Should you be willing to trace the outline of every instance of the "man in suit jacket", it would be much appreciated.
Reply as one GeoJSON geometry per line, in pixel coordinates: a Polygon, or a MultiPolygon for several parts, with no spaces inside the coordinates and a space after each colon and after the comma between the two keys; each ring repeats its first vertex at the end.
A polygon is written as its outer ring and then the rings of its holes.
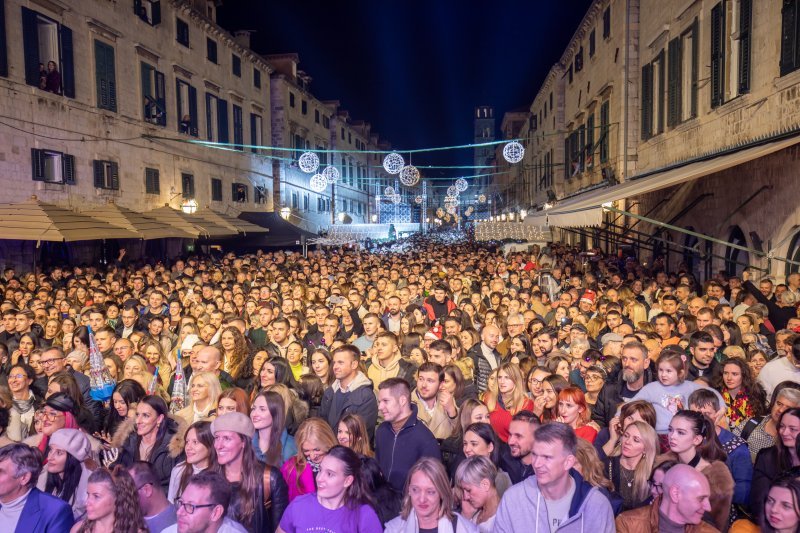
{"type": "Polygon", "coordinates": [[[43,458],[39,449],[16,443],[0,448],[0,531],[20,533],[68,533],[74,524],[72,509],[67,503],[56,497],[42,492],[35,487],[42,468],[43,458]]]}

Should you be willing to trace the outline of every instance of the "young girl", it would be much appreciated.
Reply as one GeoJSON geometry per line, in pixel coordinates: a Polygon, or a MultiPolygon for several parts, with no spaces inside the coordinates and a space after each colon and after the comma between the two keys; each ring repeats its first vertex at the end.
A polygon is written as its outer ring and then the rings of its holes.
{"type": "MultiPolygon", "coordinates": [[[[664,349],[656,362],[657,374],[657,381],[645,385],[632,400],[642,400],[650,402],[654,406],[656,413],[656,431],[663,436],[667,433],[670,421],[677,412],[688,407],[688,398],[690,394],[702,386],[690,381],[685,381],[687,373],[687,355],[673,348],[668,347],[664,349]]],[[[725,403],[717,391],[713,391],[719,398],[721,406],[725,403]]]]}

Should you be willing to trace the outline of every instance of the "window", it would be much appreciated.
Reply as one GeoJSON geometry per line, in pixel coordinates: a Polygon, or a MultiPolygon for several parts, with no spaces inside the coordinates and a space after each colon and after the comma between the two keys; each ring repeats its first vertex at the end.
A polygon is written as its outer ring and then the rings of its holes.
{"type": "Polygon", "coordinates": [[[182,197],[185,199],[194,199],[195,197],[194,176],[189,173],[181,173],[182,197]]]}
{"type": "Polygon", "coordinates": [[[668,57],[667,90],[668,112],[667,122],[669,127],[673,127],[697,115],[697,46],[697,19],[680,37],[672,39],[669,44],[668,57]]]}
{"type": "Polygon", "coordinates": [[[255,88],[261,88],[261,72],[257,68],[253,68],[253,83],[255,88]]]}
{"type": "Polygon", "coordinates": [[[0,0],[0,76],[7,77],[8,75],[8,69],[7,46],[6,39],[5,16],[5,11],[4,0],[0,0]]]}
{"type": "Polygon", "coordinates": [[[298,193],[296,192],[292,192],[291,195],[291,206],[294,210],[298,208],[298,193]]]}
{"type": "Polygon", "coordinates": [[[244,184],[234,183],[232,185],[232,201],[236,203],[248,203],[248,186],[244,184]]]}
{"type": "Polygon", "coordinates": [[[341,140],[345,140],[345,132],[344,128],[341,128],[341,140]]]}
{"type": "Polygon", "coordinates": [[[594,56],[595,55],[596,47],[596,33],[595,29],[592,29],[589,36],[589,56],[590,58],[594,56]]]}
{"type": "Polygon", "coordinates": [[[116,162],[104,160],[93,160],[94,180],[94,187],[109,190],[119,190],[119,174],[118,165],[116,162]]]}
{"type": "Polygon", "coordinates": [[[241,78],[242,75],[241,70],[241,58],[235,54],[232,54],[232,74],[237,77],[241,78]]]}
{"type": "Polygon", "coordinates": [[[320,122],[320,114],[319,110],[315,110],[315,123],[319,124],[320,122]]]}
{"type": "Polygon", "coordinates": [[[300,135],[295,134],[293,137],[294,141],[293,147],[295,150],[293,154],[293,158],[295,161],[299,159],[305,149],[306,150],[309,146],[309,145],[304,138],[300,135]]]}
{"type": "Polygon", "coordinates": [[[145,190],[146,194],[160,194],[159,170],[154,168],[145,168],[145,190]]]}
{"type": "Polygon", "coordinates": [[[330,127],[330,118],[327,116],[323,116],[322,119],[322,123],[324,128],[329,129],[330,127]]]}
{"type": "Polygon", "coordinates": [[[573,64],[570,64],[568,70],[567,75],[569,84],[572,84],[573,82],[573,64]]]}
{"type": "Polygon", "coordinates": [[[800,0],[783,0],[782,13],[781,42],[780,70],[782,76],[800,68],[800,0]]]}
{"type": "Polygon", "coordinates": [[[195,88],[181,79],[176,79],[176,95],[178,132],[197,137],[198,131],[197,92],[195,88]]]}
{"type": "Polygon", "coordinates": [[[189,33],[189,25],[184,21],[178,18],[176,20],[176,39],[178,43],[184,46],[188,47],[190,46],[189,33]]]}
{"type": "Polygon", "coordinates": [[[143,117],[146,122],[162,126],[166,126],[167,122],[165,84],[165,76],[149,64],[142,62],[141,67],[142,88],[143,102],[143,117]]]}
{"type": "Polygon", "coordinates": [[[267,191],[263,188],[258,186],[254,186],[254,204],[266,204],[266,197],[267,191]]]}
{"type": "Polygon", "coordinates": [[[52,93],[75,98],[75,87],[73,53],[73,35],[71,29],[25,7],[22,7],[23,39],[26,83],[52,93]]]}
{"type": "Polygon", "coordinates": [[[603,13],[603,38],[607,40],[610,36],[611,26],[611,8],[612,7],[608,6],[603,13]]]}
{"type": "Polygon", "coordinates": [[[229,143],[228,116],[228,108],[227,101],[221,99],[210,93],[206,93],[206,115],[207,139],[212,142],[229,143]]]}
{"type": "Polygon", "coordinates": [[[55,151],[38,149],[31,149],[32,171],[32,179],[35,181],[42,181],[48,183],[53,183],[75,185],[75,161],[74,156],[55,151]]]}
{"type": "Polygon", "coordinates": [[[600,149],[600,160],[601,164],[607,163],[609,158],[609,101],[605,100],[601,105],[600,110],[600,138],[598,142],[600,149]]]}
{"type": "Polygon", "coordinates": [[[218,63],[217,47],[217,42],[207,37],[207,60],[213,63],[216,64],[218,63]]]}
{"type": "Polygon", "coordinates": [[[290,92],[289,95],[289,104],[291,108],[294,108],[295,106],[295,97],[294,93],[290,92]]]}
{"type": "Polygon", "coordinates": [[[594,167],[594,154],[596,150],[595,141],[595,115],[593,111],[588,114],[586,125],[586,168],[590,169],[594,167]]]}
{"type": "Polygon", "coordinates": [[[351,144],[352,144],[352,136],[351,132],[348,132],[348,143],[351,144]]]}
{"type": "Polygon", "coordinates": [[[306,115],[308,111],[308,108],[307,101],[303,100],[301,102],[301,113],[304,115],[306,115]]]}
{"type": "Polygon", "coordinates": [[[134,14],[139,17],[140,20],[150,25],[155,26],[161,23],[161,8],[159,0],[134,0],[133,4],[134,10],[134,14]]]}
{"type": "Polygon", "coordinates": [[[711,53],[711,106],[716,107],[740,95],[749,91],[750,79],[751,26],[752,0],[723,0],[712,8],[710,25],[711,53]]]}
{"type": "MultiPolygon", "coordinates": [[[[797,231],[792,238],[788,248],[789,252],[786,257],[791,261],[796,262],[794,263],[800,262],[800,231],[797,231]]],[[[793,273],[800,272],[800,267],[796,264],[788,263],[787,261],[785,268],[785,276],[788,276],[793,273]]]]}
{"type": "Polygon", "coordinates": [[[583,67],[583,47],[580,47],[575,56],[574,62],[574,66],[575,70],[576,73],[581,71],[583,67]]]}
{"type": "Polygon", "coordinates": [[[327,161],[327,149],[325,146],[321,145],[317,145],[316,147],[318,158],[319,156],[320,162],[320,166],[324,168],[328,164],[327,161]]]}
{"type": "Polygon", "coordinates": [[[251,150],[254,154],[258,152],[257,146],[261,146],[263,142],[263,121],[262,116],[251,112],[250,117],[250,125],[251,139],[250,137],[251,150]]]}
{"type": "Polygon", "coordinates": [[[308,210],[309,212],[310,197],[308,193],[305,193],[303,197],[303,210],[307,212],[308,210]]]}
{"type": "Polygon", "coordinates": [[[214,201],[219,202],[223,201],[222,184],[221,179],[215,178],[211,178],[211,200],[214,201]]]}
{"type": "Polygon", "coordinates": [[[245,150],[243,146],[244,142],[243,116],[243,112],[240,106],[234,104],[232,105],[233,125],[233,141],[236,149],[241,151],[245,150]]]}
{"type": "Polygon", "coordinates": [[[97,106],[102,109],[117,112],[117,98],[116,93],[114,48],[100,41],[95,40],[95,63],[97,95],[97,106]]]}

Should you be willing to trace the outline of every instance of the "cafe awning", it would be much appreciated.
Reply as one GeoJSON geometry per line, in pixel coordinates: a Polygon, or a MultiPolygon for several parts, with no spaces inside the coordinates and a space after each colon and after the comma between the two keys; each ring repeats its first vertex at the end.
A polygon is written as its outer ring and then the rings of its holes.
{"type": "Polygon", "coordinates": [[[204,219],[196,215],[192,215],[165,205],[165,206],[145,212],[144,215],[170,225],[178,228],[197,237],[203,238],[208,237],[223,237],[236,235],[238,231],[221,226],[209,220],[204,219]]]}
{"type": "Polygon", "coordinates": [[[202,210],[198,210],[194,215],[207,220],[218,225],[243,234],[252,233],[267,233],[269,229],[248,222],[221,212],[216,211],[210,208],[207,208],[202,210]]]}
{"type": "Polygon", "coordinates": [[[194,238],[195,236],[178,228],[124,207],[110,203],[100,207],[86,207],[85,214],[111,224],[128,230],[137,233],[139,237],[145,240],[164,238],[194,238]]]}

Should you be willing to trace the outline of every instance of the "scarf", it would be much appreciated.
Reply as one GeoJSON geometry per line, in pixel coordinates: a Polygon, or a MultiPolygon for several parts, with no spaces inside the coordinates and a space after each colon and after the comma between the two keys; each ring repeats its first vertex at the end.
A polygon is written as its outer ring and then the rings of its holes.
{"type": "Polygon", "coordinates": [[[727,412],[731,427],[738,426],[755,415],[754,409],[747,390],[742,387],[734,399],[728,390],[724,389],[722,393],[723,398],[728,407],[727,412]]]}
{"type": "Polygon", "coordinates": [[[29,390],[29,397],[23,400],[13,399],[12,401],[15,408],[18,411],[22,414],[25,414],[34,409],[34,405],[35,399],[33,393],[29,390]]]}

